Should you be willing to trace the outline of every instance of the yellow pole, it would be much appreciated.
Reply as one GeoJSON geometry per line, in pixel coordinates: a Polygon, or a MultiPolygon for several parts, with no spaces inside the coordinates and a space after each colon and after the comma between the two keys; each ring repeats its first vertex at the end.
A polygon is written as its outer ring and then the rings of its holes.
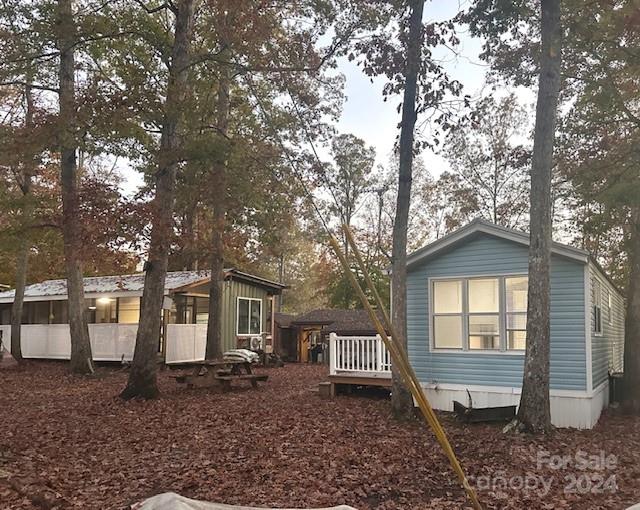
{"type": "Polygon", "coordinates": [[[356,278],[353,274],[347,260],[334,236],[330,234],[330,243],[344,270],[352,286],[358,295],[365,309],[390,353],[393,362],[400,373],[403,380],[415,399],[426,421],[432,429],[437,440],[443,449],[453,469],[466,492],[469,499],[476,510],[482,510],[482,507],[461,466],[436,415],[430,405],[424,393],[417,377],[407,358],[406,353],[399,342],[399,338],[392,325],[383,303],[372,282],[348,227],[343,225],[349,243],[352,247],[357,261],[364,275],[366,284],[373,296],[388,329],[383,326],[356,278]],[[388,336],[387,331],[391,334],[391,341],[388,336]]]}

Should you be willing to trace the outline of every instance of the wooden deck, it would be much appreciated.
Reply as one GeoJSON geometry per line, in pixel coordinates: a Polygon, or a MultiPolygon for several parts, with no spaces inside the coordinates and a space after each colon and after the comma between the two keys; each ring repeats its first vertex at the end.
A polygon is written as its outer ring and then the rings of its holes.
{"type": "Polygon", "coordinates": [[[339,336],[330,334],[330,366],[328,383],[320,388],[332,396],[336,394],[336,386],[343,385],[351,387],[356,386],[371,386],[388,388],[392,386],[390,356],[381,338],[377,336],[370,337],[356,336],[339,336]]]}
{"type": "Polygon", "coordinates": [[[389,388],[392,386],[392,381],[391,377],[373,377],[365,375],[355,375],[351,373],[343,375],[329,375],[327,382],[321,383],[320,382],[319,389],[321,396],[332,398],[338,393],[338,387],[347,387],[349,393],[354,386],[367,386],[389,388]]]}

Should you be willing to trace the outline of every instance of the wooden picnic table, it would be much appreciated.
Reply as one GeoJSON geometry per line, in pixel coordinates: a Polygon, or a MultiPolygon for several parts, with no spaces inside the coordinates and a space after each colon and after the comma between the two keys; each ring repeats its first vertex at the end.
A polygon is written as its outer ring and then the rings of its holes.
{"type": "Polygon", "coordinates": [[[181,369],[184,373],[174,376],[178,384],[186,384],[188,388],[195,387],[203,387],[220,386],[223,391],[229,391],[233,381],[249,381],[253,388],[258,388],[258,381],[266,381],[269,375],[254,374],[252,371],[251,363],[243,361],[211,360],[204,360],[191,362],[173,363],[169,365],[171,369],[181,369]],[[191,369],[191,373],[187,372],[191,369]]]}

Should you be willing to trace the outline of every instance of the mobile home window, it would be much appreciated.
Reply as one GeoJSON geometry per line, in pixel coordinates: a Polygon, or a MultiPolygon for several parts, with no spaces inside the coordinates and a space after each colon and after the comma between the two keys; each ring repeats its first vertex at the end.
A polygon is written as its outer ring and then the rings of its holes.
{"type": "Polygon", "coordinates": [[[528,287],[528,277],[507,277],[505,281],[506,301],[505,305],[506,315],[507,349],[520,350],[524,350],[526,346],[527,299],[528,287]]]}
{"type": "Polygon", "coordinates": [[[603,299],[605,310],[605,317],[607,324],[611,325],[612,321],[612,301],[611,294],[607,288],[603,288],[604,294],[604,299],[603,299]]]}
{"type": "Polygon", "coordinates": [[[237,335],[252,335],[261,333],[262,313],[262,299],[239,297],[237,305],[237,335]]]}
{"type": "Polygon", "coordinates": [[[463,296],[462,292],[463,282],[460,280],[452,280],[450,281],[438,281],[434,282],[433,293],[433,324],[434,344],[436,348],[463,348],[463,296]]]}
{"type": "Polygon", "coordinates": [[[453,349],[492,351],[524,350],[526,343],[527,299],[528,281],[527,276],[487,277],[434,280],[432,288],[432,324],[433,344],[435,349],[453,349]]]}
{"type": "Polygon", "coordinates": [[[468,279],[468,341],[469,349],[500,349],[500,325],[499,282],[498,278],[468,279]]]}
{"type": "Polygon", "coordinates": [[[592,301],[593,305],[592,312],[592,330],[594,334],[598,335],[602,334],[602,290],[600,281],[594,278],[592,281],[592,301]]]}

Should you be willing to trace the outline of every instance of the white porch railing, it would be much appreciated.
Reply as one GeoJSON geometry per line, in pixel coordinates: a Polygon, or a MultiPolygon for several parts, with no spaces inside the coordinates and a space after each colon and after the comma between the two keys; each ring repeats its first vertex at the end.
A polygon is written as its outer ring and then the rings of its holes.
{"type": "MultiPolygon", "coordinates": [[[[49,325],[22,325],[21,340],[22,353],[25,358],[54,359],[69,359],[71,348],[69,324],[51,324],[49,325]]],[[[134,351],[138,324],[88,324],[94,361],[111,361],[132,360],[134,351]]],[[[166,330],[166,363],[190,362],[204,360],[206,343],[207,324],[168,324],[166,330]]],[[[4,347],[10,352],[10,325],[1,325],[0,330],[4,347]]]]}
{"type": "MultiPolygon", "coordinates": [[[[26,358],[57,359],[69,359],[71,348],[69,324],[50,324],[48,325],[22,325],[21,338],[22,355],[26,358]]],[[[137,324],[88,324],[93,356],[94,361],[110,361],[131,360],[133,356],[137,330],[137,324]]],[[[4,347],[10,352],[10,325],[4,325],[0,327],[4,347]]]]}
{"type": "Polygon", "coordinates": [[[333,333],[329,337],[330,357],[330,375],[337,375],[391,378],[391,362],[390,355],[380,336],[339,336],[333,333]]]}
{"type": "Polygon", "coordinates": [[[169,364],[172,363],[196,361],[200,361],[205,359],[207,324],[168,324],[166,331],[166,355],[165,362],[169,364]]]}

